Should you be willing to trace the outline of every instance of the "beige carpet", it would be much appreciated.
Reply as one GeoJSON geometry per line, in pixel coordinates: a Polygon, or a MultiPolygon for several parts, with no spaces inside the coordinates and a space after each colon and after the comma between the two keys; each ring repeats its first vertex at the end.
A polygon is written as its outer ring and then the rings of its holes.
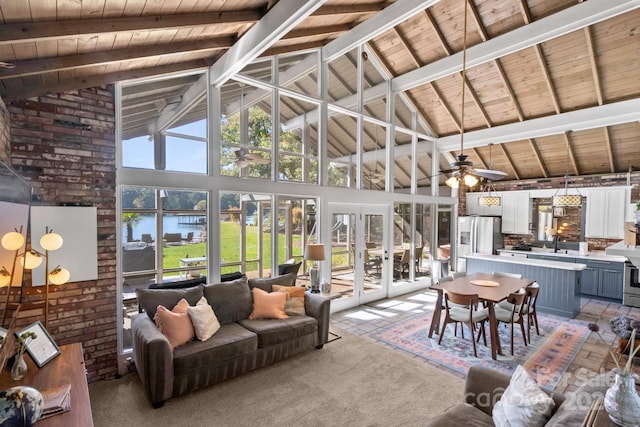
{"type": "Polygon", "coordinates": [[[168,400],[161,409],[153,409],[145,396],[137,374],[130,374],[121,379],[94,383],[89,385],[95,427],[110,427],[119,425],[144,426],[274,426],[334,426],[338,425],[361,426],[417,426],[462,399],[463,380],[437,370],[365,338],[338,331],[343,338],[327,344],[320,350],[315,350],[225,382],[208,387],[189,394],[168,400]]]}

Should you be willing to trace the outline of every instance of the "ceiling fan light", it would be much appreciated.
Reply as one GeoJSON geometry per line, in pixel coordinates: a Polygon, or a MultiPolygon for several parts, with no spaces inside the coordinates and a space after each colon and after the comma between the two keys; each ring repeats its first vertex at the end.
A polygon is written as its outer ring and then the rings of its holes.
{"type": "Polygon", "coordinates": [[[581,195],[570,195],[566,194],[564,195],[553,196],[552,201],[552,206],[582,206],[582,199],[581,195]]]}
{"type": "Polygon", "coordinates": [[[466,174],[463,179],[466,186],[471,187],[475,186],[478,182],[478,178],[470,174],[466,174]]]}
{"type": "Polygon", "coordinates": [[[454,189],[460,188],[459,187],[459,182],[457,178],[458,177],[452,176],[445,181],[446,185],[454,189]]]}
{"type": "Polygon", "coordinates": [[[499,196],[482,196],[478,198],[478,205],[481,206],[501,206],[501,197],[499,196]]]}

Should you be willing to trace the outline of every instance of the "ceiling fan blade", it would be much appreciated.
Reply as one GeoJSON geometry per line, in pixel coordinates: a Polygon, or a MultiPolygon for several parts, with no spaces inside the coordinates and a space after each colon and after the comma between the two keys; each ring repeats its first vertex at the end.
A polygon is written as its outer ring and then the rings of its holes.
{"type": "Polygon", "coordinates": [[[475,175],[494,181],[500,180],[506,177],[507,173],[498,170],[482,169],[474,169],[470,172],[475,175]]]}

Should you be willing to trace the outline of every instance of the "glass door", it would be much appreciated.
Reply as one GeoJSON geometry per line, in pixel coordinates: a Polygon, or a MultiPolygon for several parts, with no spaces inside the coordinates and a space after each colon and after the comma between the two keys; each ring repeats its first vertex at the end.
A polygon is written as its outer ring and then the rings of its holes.
{"type": "Polygon", "coordinates": [[[386,235],[386,226],[387,210],[386,206],[369,206],[340,204],[330,206],[331,232],[331,284],[333,293],[339,293],[341,297],[332,301],[332,310],[339,310],[383,298],[387,296],[387,289],[385,283],[386,265],[389,257],[384,248],[388,239],[386,235]]]}

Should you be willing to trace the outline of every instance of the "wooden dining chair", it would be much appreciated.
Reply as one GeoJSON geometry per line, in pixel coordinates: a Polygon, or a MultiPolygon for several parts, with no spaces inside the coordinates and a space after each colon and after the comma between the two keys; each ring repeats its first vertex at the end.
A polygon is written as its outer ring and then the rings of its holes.
{"type": "Polygon", "coordinates": [[[399,275],[402,280],[403,274],[406,268],[407,273],[409,272],[410,254],[410,249],[404,249],[400,257],[394,259],[394,270],[399,272],[399,275]]]}
{"type": "MultiPolygon", "coordinates": [[[[476,324],[480,324],[479,336],[483,336],[485,346],[486,344],[486,334],[484,324],[488,317],[487,310],[478,310],[478,305],[479,299],[477,294],[461,294],[446,290],[444,299],[445,305],[445,316],[439,338],[438,344],[441,344],[446,325],[450,323],[467,325],[470,331],[470,337],[473,347],[475,357],[477,357],[476,338],[475,334],[476,330],[476,324]]],[[[463,332],[461,337],[465,338],[463,332]]]]}
{"type": "Polygon", "coordinates": [[[539,324],[538,323],[536,308],[536,304],[538,295],[540,289],[540,285],[536,282],[533,283],[525,288],[526,300],[525,304],[523,307],[524,313],[527,317],[527,327],[528,341],[531,342],[530,335],[531,331],[532,321],[535,326],[537,336],[540,336],[539,324]]]}
{"type": "Polygon", "coordinates": [[[511,351],[511,355],[514,355],[514,325],[519,323],[525,347],[527,344],[527,333],[525,332],[523,308],[526,295],[524,289],[522,292],[512,293],[508,296],[507,301],[511,306],[511,310],[506,310],[497,305],[494,309],[495,317],[497,322],[510,325],[510,330],[511,342],[510,347],[511,351]]]}

